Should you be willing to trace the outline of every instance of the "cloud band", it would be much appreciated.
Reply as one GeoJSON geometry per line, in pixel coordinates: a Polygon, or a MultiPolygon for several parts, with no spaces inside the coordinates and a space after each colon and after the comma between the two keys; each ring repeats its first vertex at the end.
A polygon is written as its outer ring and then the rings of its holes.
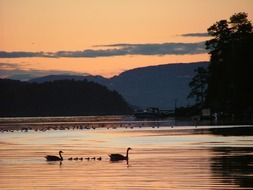
{"type": "Polygon", "coordinates": [[[80,58],[82,57],[87,58],[106,57],[113,56],[136,55],[178,55],[193,54],[197,54],[206,53],[204,42],[199,42],[195,43],[172,43],[150,44],[112,44],[108,45],[98,46],[96,47],[106,47],[110,49],[101,49],[99,50],[89,49],[81,51],[68,51],[46,52],[26,52],[20,51],[12,52],[0,51],[0,58],[19,58],[36,57],[59,58],[63,57],[74,58],[80,58]]]}
{"type": "Polygon", "coordinates": [[[209,34],[207,33],[185,33],[187,34],[183,34],[180,36],[187,37],[209,37],[209,34]]]}

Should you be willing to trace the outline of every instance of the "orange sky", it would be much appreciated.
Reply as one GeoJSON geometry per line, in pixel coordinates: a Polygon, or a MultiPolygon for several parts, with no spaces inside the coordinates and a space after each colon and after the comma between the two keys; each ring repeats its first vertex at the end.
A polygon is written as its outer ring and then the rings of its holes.
{"type": "MultiPolygon", "coordinates": [[[[233,14],[237,12],[243,11],[248,13],[251,20],[253,13],[253,0],[207,0],[203,1],[199,0],[0,0],[0,51],[14,52],[12,51],[35,52],[82,51],[90,49],[94,50],[116,48],[114,47],[102,47],[98,45],[125,44],[160,44],[176,42],[188,43],[205,41],[207,37],[184,37],[179,35],[189,33],[201,33],[206,32],[206,29],[215,22],[221,19],[227,19],[233,14]]],[[[0,63],[6,63],[17,65],[19,69],[52,70],[57,70],[72,71],[82,73],[87,73],[109,77],[129,69],[144,66],[180,62],[190,62],[208,60],[209,56],[205,53],[191,54],[170,54],[160,55],[156,54],[148,55],[143,55],[133,54],[129,55],[88,57],[54,58],[39,57],[13,58],[0,58],[0,63]]]]}

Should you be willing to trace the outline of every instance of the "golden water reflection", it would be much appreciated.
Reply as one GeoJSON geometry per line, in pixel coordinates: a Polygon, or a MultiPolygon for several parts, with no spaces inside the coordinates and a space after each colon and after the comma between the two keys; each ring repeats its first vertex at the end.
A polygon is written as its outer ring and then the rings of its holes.
{"type": "MultiPolygon", "coordinates": [[[[210,131],[183,130],[179,131],[169,128],[157,129],[145,128],[132,130],[128,129],[112,130],[102,129],[86,131],[78,130],[68,131],[64,130],[40,132],[30,131],[24,133],[20,132],[6,133],[1,133],[0,144],[0,185],[1,189],[103,189],[107,190],[118,189],[209,189],[253,189],[253,138],[251,135],[235,136],[226,136],[215,134],[210,131]],[[116,152],[124,154],[128,145],[134,149],[130,152],[130,159],[128,165],[125,161],[114,163],[110,162],[108,154],[116,152]],[[46,162],[44,156],[48,154],[53,155],[57,155],[59,150],[63,150],[65,160],[61,162],[46,162]],[[103,160],[81,160],[75,161],[66,160],[70,157],[98,157],[101,156],[103,160]]],[[[252,130],[251,128],[241,130],[252,130]]]]}

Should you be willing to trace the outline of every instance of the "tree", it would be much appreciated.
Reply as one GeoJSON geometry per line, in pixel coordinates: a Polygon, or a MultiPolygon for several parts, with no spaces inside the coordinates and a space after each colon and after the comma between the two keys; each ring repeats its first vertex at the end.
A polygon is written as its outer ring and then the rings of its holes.
{"type": "Polygon", "coordinates": [[[203,106],[205,101],[207,90],[207,88],[208,72],[205,68],[201,67],[197,67],[199,68],[195,69],[196,75],[194,76],[189,84],[191,91],[189,95],[188,94],[188,98],[195,98],[196,104],[203,106]]]}
{"type": "Polygon", "coordinates": [[[253,28],[251,22],[247,19],[248,15],[243,12],[232,15],[229,20],[220,20],[210,27],[208,28],[208,32],[213,38],[206,42],[206,48],[211,56],[208,71],[209,69],[209,75],[206,102],[213,110],[217,111],[230,112],[241,117],[242,113],[252,113],[253,107],[253,85],[251,84],[253,67],[253,28]]]}

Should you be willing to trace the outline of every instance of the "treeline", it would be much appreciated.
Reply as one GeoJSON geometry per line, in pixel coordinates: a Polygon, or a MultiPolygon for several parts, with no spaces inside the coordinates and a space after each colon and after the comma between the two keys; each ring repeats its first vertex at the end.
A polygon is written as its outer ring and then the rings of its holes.
{"type": "Polygon", "coordinates": [[[208,69],[200,68],[196,70],[196,75],[190,84],[192,90],[189,97],[195,97],[197,104],[200,108],[211,108],[212,112],[220,113],[222,115],[241,120],[246,120],[253,119],[253,87],[252,83],[253,65],[253,28],[252,24],[248,19],[248,15],[243,12],[232,15],[228,20],[220,20],[208,28],[208,33],[212,38],[206,42],[206,48],[209,52],[210,56],[210,63],[208,69]]]}
{"type": "Polygon", "coordinates": [[[124,114],[130,113],[132,110],[122,96],[115,91],[110,91],[105,87],[94,82],[82,81],[66,80],[47,82],[41,84],[35,83],[24,82],[6,79],[0,79],[0,116],[62,116],[85,115],[101,115],[124,114]]]}

